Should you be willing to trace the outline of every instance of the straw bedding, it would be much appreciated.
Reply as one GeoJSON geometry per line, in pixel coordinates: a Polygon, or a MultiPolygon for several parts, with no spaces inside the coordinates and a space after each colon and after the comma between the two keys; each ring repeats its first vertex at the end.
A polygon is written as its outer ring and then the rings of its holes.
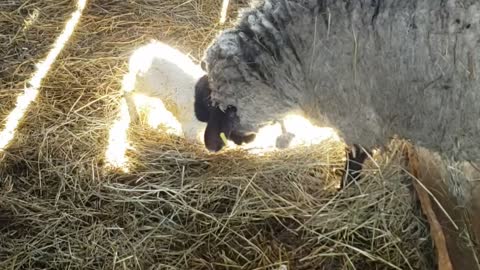
{"type": "MultiPolygon", "coordinates": [[[[198,58],[218,30],[219,1],[207,0],[183,1],[179,0],[107,1],[88,2],[79,26],[43,82],[40,94],[19,127],[14,140],[1,156],[0,173],[0,269],[280,269],[281,264],[291,269],[433,269],[434,253],[426,222],[419,211],[398,162],[395,149],[371,165],[362,184],[337,193],[338,175],[333,171],[343,166],[343,146],[333,141],[313,147],[292,149],[259,157],[232,150],[213,155],[205,153],[202,146],[188,144],[182,139],[136,124],[129,129],[129,137],[133,147],[128,153],[133,169],[128,173],[106,170],[104,159],[108,130],[118,112],[122,75],[126,73],[129,53],[153,38],[166,42],[198,58]]],[[[14,3],[7,8],[0,5],[0,12],[10,19],[0,19],[1,45],[2,58],[0,63],[1,79],[2,120],[13,107],[15,99],[33,70],[33,64],[44,57],[75,6],[75,1],[36,1],[14,3]],[[40,15],[30,28],[23,31],[24,18],[37,7],[40,15]],[[28,57],[19,52],[20,47],[28,48],[28,57]]],[[[233,2],[231,12],[245,3],[233,2]]]]}

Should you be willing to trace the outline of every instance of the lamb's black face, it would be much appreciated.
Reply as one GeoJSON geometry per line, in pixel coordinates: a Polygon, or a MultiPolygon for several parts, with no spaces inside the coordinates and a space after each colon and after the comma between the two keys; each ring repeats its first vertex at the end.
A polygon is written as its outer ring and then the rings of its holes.
{"type": "Polygon", "coordinates": [[[196,118],[202,122],[206,122],[207,126],[204,135],[204,140],[206,148],[210,151],[215,152],[220,151],[225,145],[220,136],[221,133],[224,133],[226,138],[232,141],[238,145],[251,142],[255,138],[255,134],[245,134],[238,131],[239,119],[236,113],[237,109],[233,106],[229,106],[225,112],[218,107],[211,104],[210,93],[211,95],[211,90],[209,86],[207,74],[199,79],[195,87],[195,94],[194,109],[196,118]]]}

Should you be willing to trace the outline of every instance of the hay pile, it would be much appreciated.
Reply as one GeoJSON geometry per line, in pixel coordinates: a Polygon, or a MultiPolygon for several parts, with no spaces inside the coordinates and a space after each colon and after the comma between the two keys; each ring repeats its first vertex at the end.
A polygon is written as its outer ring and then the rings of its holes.
{"type": "MultiPolygon", "coordinates": [[[[339,179],[333,170],[342,167],[343,147],[334,142],[255,157],[240,151],[230,151],[215,155],[204,153],[202,146],[186,144],[183,139],[165,135],[142,125],[132,126],[129,134],[133,147],[128,154],[134,169],[128,173],[116,173],[103,169],[108,130],[117,114],[121,96],[120,85],[130,53],[153,38],[169,43],[198,58],[218,29],[220,1],[206,0],[182,1],[145,0],[131,1],[91,0],[87,5],[78,28],[43,82],[40,94],[20,126],[13,142],[1,156],[0,171],[0,269],[278,269],[283,263],[290,269],[432,269],[434,258],[428,227],[419,213],[393,153],[385,157],[360,186],[337,193],[335,189],[339,179]]],[[[7,52],[0,65],[1,85],[2,121],[14,105],[14,101],[32,71],[33,63],[43,58],[75,6],[75,1],[34,0],[20,3],[15,1],[7,8],[0,6],[0,24],[1,52],[7,52]],[[30,28],[23,30],[25,17],[36,8],[40,14],[30,28]],[[20,52],[27,47],[28,57],[20,52]]],[[[239,3],[232,3],[232,10],[236,10],[239,3]]]]}

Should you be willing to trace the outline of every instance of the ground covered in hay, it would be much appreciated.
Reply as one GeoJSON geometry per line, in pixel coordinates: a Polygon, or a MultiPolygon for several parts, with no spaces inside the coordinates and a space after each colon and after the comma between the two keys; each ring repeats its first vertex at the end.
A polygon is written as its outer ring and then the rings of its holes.
{"type": "MultiPolygon", "coordinates": [[[[334,170],[342,167],[343,147],[334,142],[256,157],[241,151],[229,151],[215,155],[207,154],[200,145],[188,145],[181,139],[138,124],[130,128],[129,135],[133,147],[128,153],[133,169],[127,173],[111,171],[104,167],[108,132],[118,112],[122,77],[127,71],[128,58],[134,49],[154,39],[163,41],[198,59],[203,50],[221,27],[217,24],[221,2],[212,0],[134,0],[130,1],[90,0],[85,7],[78,26],[43,81],[37,98],[29,108],[11,143],[0,156],[0,269],[281,269],[282,264],[291,269],[433,269],[434,255],[428,227],[420,213],[394,153],[390,153],[373,164],[362,184],[337,193],[335,188],[339,180],[334,170]]],[[[35,64],[45,57],[76,6],[76,1],[13,0],[0,3],[0,119],[3,130],[7,117],[35,69],[35,64]]],[[[243,3],[232,2],[231,18],[243,3]]]]}

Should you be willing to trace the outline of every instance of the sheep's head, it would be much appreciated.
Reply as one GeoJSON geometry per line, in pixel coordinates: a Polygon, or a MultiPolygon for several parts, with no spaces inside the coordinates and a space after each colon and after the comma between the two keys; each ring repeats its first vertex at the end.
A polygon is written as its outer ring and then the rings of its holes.
{"type": "Polygon", "coordinates": [[[201,68],[207,75],[198,80],[196,87],[195,112],[197,119],[203,122],[207,122],[207,127],[204,138],[206,147],[212,151],[219,151],[224,145],[220,137],[221,132],[225,132],[226,138],[238,144],[253,141],[255,135],[262,127],[270,125],[277,120],[282,118],[298,106],[298,97],[292,95],[292,85],[286,77],[290,77],[294,75],[284,75],[283,69],[274,70],[273,67],[279,63],[253,39],[234,29],[222,32],[207,49],[201,63],[201,68]]]}
{"type": "Polygon", "coordinates": [[[237,109],[233,106],[228,106],[226,110],[222,111],[219,107],[212,104],[210,94],[211,96],[211,91],[208,80],[206,75],[199,79],[195,87],[195,94],[194,109],[196,118],[202,122],[206,122],[207,126],[204,135],[204,142],[206,147],[209,151],[216,152],[221,150],[225,145],[224,141],[222,140],[221,135],[223,133],[227,139],[232,141],[238,145],[244,143],[248,143],[254,140],[256,134],[249,134],[241,132],[239,128],[239,119],[236,113],[237,109]]]}

